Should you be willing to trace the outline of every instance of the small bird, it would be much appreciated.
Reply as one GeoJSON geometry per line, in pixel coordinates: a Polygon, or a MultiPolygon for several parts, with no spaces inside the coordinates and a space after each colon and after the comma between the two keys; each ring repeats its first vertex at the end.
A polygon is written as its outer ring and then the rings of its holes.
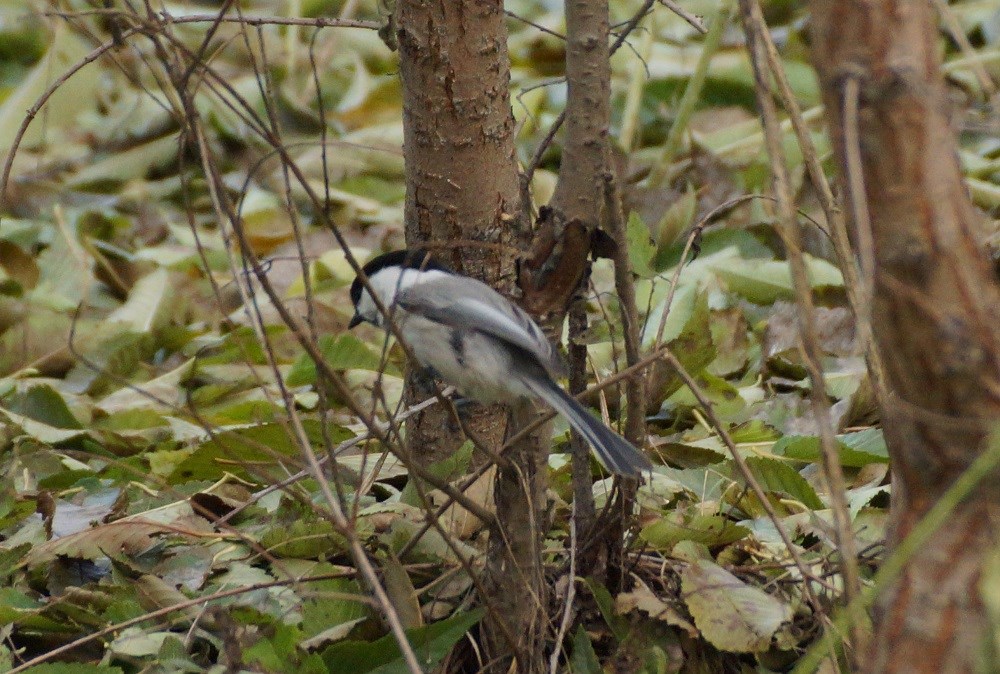
{"type": "MultiPolygon", "coordinates": [[[[484,403],[511,402],[524,397],[544,401],[562,415],[589,442],[600,460],[611,472],[632,477],[652,468],[651,462],[637,448],[599,421],[555,382],[562,369],[562,359],[539,327],[524,311],[480,281],[456,273],[421,250],[400,250],[377,256],[362,267],[370,287],[385,308],[420,365],[455,388],[465,397],[484,403]]],[[[388,323],[359,276],[353,282],[350,293],[355,310],[350,329],[365,321],[388,331],[388,323]]]]}

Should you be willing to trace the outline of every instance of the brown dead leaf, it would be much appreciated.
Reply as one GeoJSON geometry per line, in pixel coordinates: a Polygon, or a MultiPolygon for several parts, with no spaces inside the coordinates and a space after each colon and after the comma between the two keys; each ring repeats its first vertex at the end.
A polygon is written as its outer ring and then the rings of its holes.
{"type": "Polygon", "coordinates": [[[620,616],[636,610],[646,613],[649,617],[683,629],[692,637],[696,637],[699,633],[695,626],[682,615],[680,611],[667,601],[656,596],[649,587],[642,581],[636,578],[636,585],[632,591],[619,594],[615,599],[615,610],[620,616]]]}

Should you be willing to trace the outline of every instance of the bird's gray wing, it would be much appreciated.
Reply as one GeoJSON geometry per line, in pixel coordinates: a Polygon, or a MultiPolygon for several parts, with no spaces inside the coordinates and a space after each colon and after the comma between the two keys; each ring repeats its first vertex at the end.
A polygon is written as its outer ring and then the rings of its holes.
{"type": "Polygon", "coordinates": [[[520,348],[534,356],[550,375],[556,376],[563,369],[561,359],[538,325],[522,310],[488,286],[478,281],[467,277],[450,276],[426,281],[400,293],[396,300],[400,307],[409,312],[423,315],[432,320],[454,327],[472,329],[495,337],[520,348]]]}

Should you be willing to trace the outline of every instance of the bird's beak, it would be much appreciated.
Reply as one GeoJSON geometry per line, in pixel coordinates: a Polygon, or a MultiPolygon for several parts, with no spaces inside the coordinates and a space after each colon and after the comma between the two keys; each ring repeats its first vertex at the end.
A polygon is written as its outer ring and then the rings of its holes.
{"type": "Polygon", "coordinates": [[[348,324],[348,329],[352,329],[364,321],[361,315],[356,312],[348,324]]]}

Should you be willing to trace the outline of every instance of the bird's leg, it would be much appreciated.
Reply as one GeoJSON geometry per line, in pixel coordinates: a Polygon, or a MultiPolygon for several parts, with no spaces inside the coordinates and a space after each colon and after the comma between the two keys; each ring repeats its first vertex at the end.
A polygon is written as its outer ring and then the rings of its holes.
{"type": "Polygon", "coordinates": [[[426,397],[434,396],[437,390],[435,379],[439,378],[438,374],[433,368],[414,366],[412,376],[413,385],[417,392],[426,397]]]}
{"type": "MultiPolygon", "coordinates": [[[[459,417],[463,421],[467,421],[470,417],[474,406],[478,404],[475,400],[455,394],[457,395],[451,400],[459,417]]],[[[449,415],[449,430],[456,433],[461,430],[459,422],[453,415],[449,415]]]]}

